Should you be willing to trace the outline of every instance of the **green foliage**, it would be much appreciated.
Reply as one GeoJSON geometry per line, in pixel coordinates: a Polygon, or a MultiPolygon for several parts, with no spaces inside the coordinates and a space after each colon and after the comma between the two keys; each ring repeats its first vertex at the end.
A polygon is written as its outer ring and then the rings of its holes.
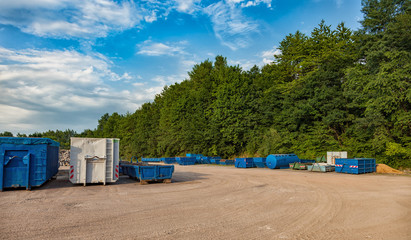
{"type": "Polygon", "coordinates": [[[13,133],[7,131],[3,131],[5,132],[0,133],[0,137],[13,137],[13,133]]]}
{"type": "Polygon", "coordinates": [[[274,63],[244,71],[238,66],[229,66],[225,57],[217,56],[214,62],[207,60],[194,66],[185,81],[164,87],[162,93],[156,96],[153,102],[144,104],[133,113],[122,115],[115,113],[102,115],[95,130],[86,130],[79,134],[71,130],[36,133],[30,136],[49,137],[62,143],[62,147],[68,147],[70,136],[93,137],[116,137],[121,139],[120,152],[123,158],[134,156],[160,157],[181,155],[190,152],[229,157],[241,155],[266,156],[271,153],[296,153],[302,158],[314,159],[328,151],[346,150],[351,157],[372,157],[393,167],[411,167],[411,117],[410,108],[411,88],[410,84],[411,66],[411,35],[410,2],[403,0],[363,0],[362,4],[364,13],[363,28],[353,33],[341,23],[334,29],[323,21],[308,35],[298,32],[287,35],[279,44],[280,54],[276,55],[274,63]]]}

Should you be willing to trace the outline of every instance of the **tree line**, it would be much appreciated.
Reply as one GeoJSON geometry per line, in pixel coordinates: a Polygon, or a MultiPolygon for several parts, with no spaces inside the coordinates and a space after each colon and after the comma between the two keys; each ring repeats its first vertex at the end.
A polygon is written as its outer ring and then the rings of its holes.
{"type": "Polygon", "coordinates": [[[352,31],[342,23],[333,28],[323,21],[308,35],[298,31],[285,37],[279,44],[280,54],[274,56],[275,61],[260,68],[255,66],[249,70],[244,70],[239,66],[229,66],[225,57],[217,56],[214,61],[206,60],[194,66],[184,81],[168,86],[150,102],[144,104],[133,113],[121,114],[116,113],[103,115],[98,122],[98,128],[77,133],[71,130],[30,134],[36,137],[49,137],[60,142],[63,147],[68,147],[70,136],[95,137],[116,137],[121,139],[120,150],[122,157],[140,156],[153,157],[181,155],[190,152],[213,156],[231,157],[243,155],[252,156],[266,156],[271,153],[296,153],[299,157],[312,159],[329,151],[347,150],[350,157],[370,157],[394,167],[411,167],[411,147],[410,78],[411,68],[410,64],[411,34],[410,2],[403,0],[362,0],[363,21],[361,30],[352,31]]]}

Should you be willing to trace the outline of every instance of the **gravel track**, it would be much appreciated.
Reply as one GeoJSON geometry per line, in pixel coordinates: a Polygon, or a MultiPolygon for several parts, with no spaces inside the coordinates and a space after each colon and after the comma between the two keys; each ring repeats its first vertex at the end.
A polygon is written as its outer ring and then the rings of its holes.
{"type": "Polygon", "coordinates": [[[32,191],[18,190],[0,192],[0,239],[106,239],[110,238],[131,239],[337,239],[411,239],[411,177],[374,174],[355,175],[332,173],[316,173],[304,171],[257,169],[237,169],[233,167],[206,165],[184,166],[175,165],[176,169],[171,184],[158,183],[143,185],[123,175],[118,182],[107,186],[99,185],[82,186],[69,184],[67,167],[62,167],[56,180],[49,181],[43,186],[32,191]]]}

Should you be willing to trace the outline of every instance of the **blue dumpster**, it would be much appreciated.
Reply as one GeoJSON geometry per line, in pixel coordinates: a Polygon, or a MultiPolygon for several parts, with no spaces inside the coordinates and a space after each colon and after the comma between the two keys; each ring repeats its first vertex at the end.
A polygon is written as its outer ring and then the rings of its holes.
{"type": "Polygon", "coordinates": [[[201,156],[197,156],[195,157],[196,159],[196,163],[199,164],[203,164],[203,160],[202,162],[203,157],[201,156]]]}
{"type": "Polygon", "coordinates": [[[218,164],[223,165],[234,165],[234,160],[230,160],[226,159],[228,160],[220,160],[220,163],[218,164]]]}
{"type": "Polygon", "coordinates": [[[210,164],[211,162],[210,161],[211,157],[203,156],[205,157],[201,157],[201,163],[204,164],[210,164]]]}
{"type": "Polygon", "coordinates": [[[139,179],[142,183],[146,181],[155,181],[164,180],[164,182],[166,182],[165,180],[171,180],[173,172],[174,172],[174,166],[172,165],[150,165],[146,163],[135,163],[121,162],[120,164],[123,170],[123,174],[127,175],[130,177],[139,179]]]}
{"type": "Polygon", "coordinates": [[[240,168],[251,168],[255,167],[255,165],[253,161],[253,158],[235,158],[235,167],[240,168]]]}
{"type": "Polygon", "coordinates": [[[196,162],[196,157],[176,157],[176,160],[179,165],[194,165],[196,162]]]}
{"type": "Polygon", "coordinates": [[[162,160],[160,161],[162,161],[167,164],[171,164],[176,163],[176,161],[175,157],[164,157],[160,159],[162,160]]]}
{"type": "Polygon", "coordinates": [[[0,192],[5,188],[25,187],[28,191],[32,187],[36,187],[40,186],[57,174],[59,166],[59,143],[47,138],[26,138],[0,137],[0,192]]]}
{"type": "Polygon", "coordinates": [[[262,157],[255,157],[254,156],[253,161],[256,167],[260,168],[264,168],[268,167],[266,165],[266,158],[262,157]]]}
{"type": "Polygon", "coordinates": [[[268,168],[272,169],[276,169],[281,168],[281,169],[285,168],[289,168],[289,164],[292,163],[296,162],[300,162],[300,159],[294,154],[270,154],[266,159],[266,164],[268,168]]]}
{"type": "Polygon", "coordinates": [[[365,158],[354,158],[350,159],[346,158],[336,158],[335,161],[335,171],[339,173],[359,174],[364,173],[371,173],[376,171],[376,161],[375,159],[365,158]]]}
{"type": "Polygon", "coordinates": [[[213,164],[219,164],[221,160],[221,157],[210,157],[210,163],[213,164]]]}
{"type": "Polygon", "coordinates": [[[141,161],[144,162],[161,162],[162,161],[161,158],[142,158],[141,161]]]}

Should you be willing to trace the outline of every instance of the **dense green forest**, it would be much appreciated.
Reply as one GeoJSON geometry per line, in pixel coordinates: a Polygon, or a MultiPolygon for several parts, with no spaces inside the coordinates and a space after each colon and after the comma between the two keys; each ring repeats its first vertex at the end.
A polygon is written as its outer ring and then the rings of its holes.
{"type": "MultiPolygon", "coordinates": [[[[133,156],[176,156],[189,152],[230,157],[245,155],[250,156],[265,156],[271,153],[295,153],[302,158],[313,158],[323,155],[328,151],[346,150],[350,157],[372,157],[393,167],[411,167],[411,146],[410,79],[411,35],[410,0],[369,0],[362,2],[364,18],[361,22],[362,28],[354,32],[341,24],[333,28],[322,21],[308,36],[298,31],[285,37],[279,44],[280,54],[275,56],[275,62],[260,68],[256,66],[246,71],[238,66],[229,66],[224,56],[217,56],[214,61],[206,60],[194,66],[189,73],[189,78],[180,83],[164,87],[162,93],[156,96],[153,102],[146,103],[134,112],[123,115],[116,113],[103,115],[99,121],[96,129],[77,133],[71,130],[36,133],[29,136],[49,137],[62,143],[62,147],[69,147],[69,136],[98,137],[117,137],[121,139],[121,155],[126,158],[133,156]]],[[[6,132],[2,135],[11,135],[6,132]]]]}

